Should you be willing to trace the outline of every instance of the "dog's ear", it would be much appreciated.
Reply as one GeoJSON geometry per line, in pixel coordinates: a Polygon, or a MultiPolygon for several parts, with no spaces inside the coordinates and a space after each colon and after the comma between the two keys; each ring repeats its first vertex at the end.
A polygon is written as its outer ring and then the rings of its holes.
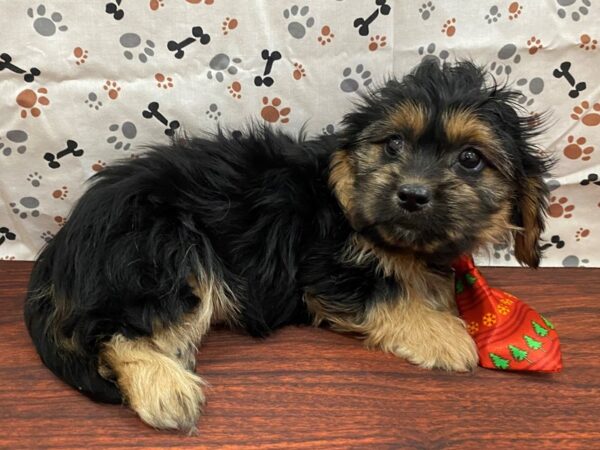
{"type": "Polygon", "coordinates": [[[549,191],[544,181],[541,176],[529,176],[521,181],[519,190],[517,196],[514,212],[516,225],[521,228],[514,233],[514,246],[515,256],[520,263],[532,267],[537,268],[540,262],[542,251],[540,243],[540,238],[545,226],[545,220],[549,191]]]}

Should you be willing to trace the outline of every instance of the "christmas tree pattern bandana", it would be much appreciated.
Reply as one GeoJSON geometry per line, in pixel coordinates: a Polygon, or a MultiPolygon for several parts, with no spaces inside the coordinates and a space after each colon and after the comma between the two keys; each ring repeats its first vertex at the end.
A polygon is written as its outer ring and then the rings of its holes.
{"type": "Polygon", "coordinates": [[[479,365],[486,368],[521,371],[558,372],[562,367],[559,339],[552,323],[514,296],[498,289],[491,288],[476,267],[471,256],[464,256],[453,265],[455,273],[456,301],[460,315],[466,323],[468,331],[477,345],[479,356],[479,365]]]}

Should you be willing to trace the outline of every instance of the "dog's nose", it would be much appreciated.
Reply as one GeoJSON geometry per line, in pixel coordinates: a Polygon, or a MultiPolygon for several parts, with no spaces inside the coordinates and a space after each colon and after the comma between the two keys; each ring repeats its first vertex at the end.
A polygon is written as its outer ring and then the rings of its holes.
{"type": "Polygon", "coordinates": [[[397,194],[400,206],[408,212],[415,212],[426,206],[431,201],[431,193],[427,187],[420,185],[404,185],[399,188],[399,190],[397,194]]]}

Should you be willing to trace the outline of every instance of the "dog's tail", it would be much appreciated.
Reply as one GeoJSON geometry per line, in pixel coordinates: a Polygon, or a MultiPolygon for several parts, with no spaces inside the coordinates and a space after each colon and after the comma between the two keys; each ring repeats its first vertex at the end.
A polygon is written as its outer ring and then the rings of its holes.
{"type": "Polygon", "coordinates": [[[82,350],[81,345],[74,337],[69,338],[63,334],[62,327],[68,313],[60,299],[56,297],[54,287],[51,282],[51,270],[48,256],[52,253],[52,243],[50,243],[36,262],[31,277],[24,312],[26,326],[43,363],[57,376],[76,389],[96,401],[110,403],[122,403],[123,399],[116,384],[102,377],[98,371],[98,358],[97,351],[82,350]]]}

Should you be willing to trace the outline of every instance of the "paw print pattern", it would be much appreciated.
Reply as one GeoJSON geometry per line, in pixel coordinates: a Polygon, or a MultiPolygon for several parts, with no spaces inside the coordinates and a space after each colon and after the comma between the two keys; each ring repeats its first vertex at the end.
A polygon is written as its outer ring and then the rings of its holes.
{"type": "Polygon", "coordinates": [[[543,46],[540,39],[536,38],[536,36],[532,36],[527,42],[527,46],[530,48],[528,50],[529,54],[533,55],[543,48],[543,46]]]}
{"type": "Polygon", "coordinates": [[[451,37],[456,33],[456,19],[454,18],[450,18],[452,19],[449,19],[444,23],[442,27],[441,32],[445,34],[446,36],[451,37]]]}
{"type": "Polygon", "coordinates": [[[231,31],[237,28],[238,24],[238,20],[234,18],[227,17],[223,20],[221,28],[224,35],[228,35],[231,31]]]}
{"type": "Polygon", "coordinates": [[[87,61],[88,57],[88,50],[86,50],[80,47],[75,47],[73,51],[73,55],[76,59],[75,63],[78,65],[84,64],[87,61]]]}
{"type": "Polygon", "coordinates": [[[33,187],[40,187],[41,185],[41,181],[44,177],[37,172],[32,172],[34,173],[29,174],[26,179],[33,187]]]}
{"type": "Polygon", "coordinates": [[[207,118],[217,120],[221,117],[222,113],[218,110],[218,105],[214,103],[210,104],[208,109],[206,112],[207,118]]]}
{"type": "Polygon", "coordinates": [[[387,44],[387,36],[376,35],[371,37],[370,36],[370,41],[368,47],[370,51],[375,51],[386,46],[387,44]]]}
{"type": "Polygon", "coordinates": [[[590,103],[587,101],[583,101],[580,105],[573,108],[573,111],[570,117],[574,120],[581,121],[584,125],[589,126],[595,126],[600,125],[600,103],[595,103],[590,108],[590,103]]]}
{"type": "Polygon", "coordinates": [[[446,61],[450,55],[448,51],[444,50],[440,51],[441,52],[436,52],[436,43],[430,43],[427,47],[421,46],[418,50],[418,54],[422,57],[422,61],[433,60],[439,64],[440,64],[446,61]]]}
{"type": "Polygon", "coordinates": [[[505,243],[500,243],[496,244],[493,244],[493,251],[494,251],[493,255],[495,259],[503,259],[508,262],[514,257],[514,251],[509,244],[505,243]]]}
{"type": "Polygon", "coordinates": [[[331,42],[332,40],[335,36],[332,32],[330,27],[326,25],[322,27],[320,36],[318,36],[317,41],[323,46],[331,42]]]}
{"type": "Polygon", "coordinates": [[[587,34],[582,34],[580,37],[579,47],[587,51],[595,50],[596,49],[598,44],[598,40],[591,37],[587,34]]]}
{"type": "Polygon", "coordinates": [[[241,90],[242,92],[242,86],[240,82],[236,81],[235,81],[229,86],[228,87],[228,91],[231,96],[235,99],[241,99],[242,97],[241,90]]]}
{"type": "Polygon", "coordinates": [[[296,80],[300,80],[306,76],[306,71],[303,65],[295,61],[294,65],[294,69],[292,73],[293,78],[296,80]]]}
{"type": "Polygon", "coordinates": [[[174,87],[173,78],[165,75],[161,73],[156,73],[154,77],[154,78],[157,83],[157,87],[164,89],[168,89],[174,87]]]}
{"type": "Polygon", "coordinates": [[[550,201],[550,205],[548,207],[548,216],[555,218],[564,218],[568,219],[572,217],[572,212],[575,208],[575,206],[569,203],[568,198],[564,197],[557,198],[553,196],[550,201]]]}
{"type": "MultiPolygon", "coordinates": [[[[137,33],[123,33],[119,39],[121,46],[125,48],[123,54],[127,60],[134,60],[134,51],[138,52],[138,47],[142,46],[142,39],[137,33]]],[[[146,40],[144,45],[137,55],[140,62],[144,63],[148,62],[148,58],[154,56],[155,43],[150,40],[146,40]]]]}
{"type": "Polygon", "coordinates": [[[307,17],[309,14],[309,6],[304,6],[301,8],[295,5],[288,9],[284,9],[283,14],[284,18],[289,21],[288,26],[288,31],[291,36],[297,39],[302,39],[306,35],[307,29],[312,27],[315,23],[315,19],[312,17],[307,17]]]}
{"type": "Polygon", "coordinates": [[[544,89],[544,83],[543,79],[539,77],[535,77],[530,80],[523,78],[517,80],[516,85],[520,88],[521,96],[517,100],[521,105],[531,106],[535,101],[532,96],[536,96],[540,94],[544,89]]]}
{"type": "Polygon", "coordinates": [[[261,117],[266,121],[272,123],[280,123],[285,124],[289,122],[289,118],[287,116],[291,113],[291,108],[287,107],[281,107],[283,101],[278,97],[274,97],[270,102],[268,97],[263,97],[262,102],[263,106],[261,110],[261,117]]]}
{"type": "Polygon", "coordinates": [[[26,153],[27,148],[25,143],[28,139],[28,135],[25,131],[21,130],[11,130],[6,133],[6,139],[10,142],[6,144],[0,139],[0,150],[4,156],[10,156],[13,151],[13,147],[17,153],[22,154],[26,153]]]}
{"type": "Polygon", "coordinates": [[[42,36],[47,37],[55,35],[57,31],[65,32],[69,28],[65,25],[59,25],[63,18],[61,13],[57,12],[53,12],[50,17],[46,17],[46,5],[40,4],[34,12],[33,8],[28,8],[27,13],[28,16],[34,20],[32,24],[35,31],[42,36]]]}
{"type": "Polygon", "coordinates": [[[63,200],[68,197],[68,191],[69,193],[67,186],[62,186],[62,188],[61,189],[57,189],[52,192],[52,196],[54,199],[63,200]]]}
{"type": "Polygon", "coordinates": [[[580,241],[580,240],[585,238],[589,236],[591,232],[590,231],[589,229],[580,228],[576,231],[575,236],[576,241],[580,241]]]}
{"type": "Polygon", "coordinates": [[[508,11],[509,15],[508,16],[509,20],[514,20],[518,18],[521,14],[523,10],[522,4],[521,6],[518,2],[513,2],[508,6],[508,11]]]}
{"type": "Polygon", "coordinates": [[[33,89],[25,89],[18,94],[16,98],[17,103],[22,109],[20,113],[21,118],[27,118],[29,113],[31,117],[39,117],[41,113],[41,109],[37,105],[45,106],[49,105],[50,101],[46,96],[48,92],[47,88],[41,87],[34,91],[33,89]]]}
{"type": "Polygon", "coordinates": [[[419,9],[419,13],[421,17],[423,20],[427,20],[431,17],[431,13],[435,10],[435,6],[432,1],[428,1],[427,3],[423,3],[419,9]]]}
{"type": "Polygon", "coordinates": [[[84,103],[88,105],[90,109],[92,109],[99,110],[103,105],[103,104],[98,98],[97,94],[93,92],[89,92],[87,97],[84,103]]]}
{"type": "Polygon", "coordinates": [[[494,72],[498,76],[503,74],[510,75],[512,71],[512,68],[510,64],[517,64],[521,61],[521,57],[518,53],[517,45],[510,43],[505,45],[498,51],[497,55],[498,61],[494,61],[490,66],[490,71],[494,72]]]}
{"type": "Polygon", "coordinates": [[[557,14],[561,19],[565,19],[569,13],[572,20],[576,22],[580,20],[582,16],[586,16],[589,12],[589,8],[591,5],[591,0],[556,0],[560,8],[557,10],[557,14]]]}
{"type": "Polygon", "coordinates": [[[55,236],[50,230],[43,232],[40,236],[41,239],[47,243],[49,243],[55,236]]]}
{"type": "Polygon", "coordinates": [[[131,145],[131,141],[137,136],[137,128],[134,123],[129,121],[124,121],[121,125],[117,124],[111,124],[109,127],[109,131],[114,134],[109,136],[106,140],[106,142],[112,145],[115,150],[122,150],[126,151],[130,149],[131,145]]]}
{"type": "Polygon", "coordinates": [[[219,53],[212,58],[209,63],[210,69],[207,74],[207,78],[212,80],[213,78],[220,82],[224,82],[224,77],[223,73],[226,72],[230,74],[230,75],[234,75],[238,73],[238,68],[234,65],[242,62],[241,58],[234,58],[232,59],[227,55],[223,53],[219,53]]]}
{"type": "Polygon", "coordinates": [[[589,260],[584,258],[580,260],[578,256],[572,255],[570,255],[563,259],[562,263],[563,267],[586,267],[583,265],[589,263],[589,260]]]}
{"type": "Polygon", "coordinates": [[[323,134],[332,135],[335,133],[335,126],[332,124],[327,124],[322,130],[322,132],[323,134]]]}
{"type": "Polygon", "coordinates": [[[91,169],[95,172],[99,172],[103,170],[106,166],[106,162],[105,162],[101,160],[97,160],[91,167],[91,169]]]}
{"type": "Polygon", "coordinates": [[[484,18],[487,22],[489,24],[495,23],[501,18],[502,14],[501,14],[497,5],[493,5],[495,6],[490,7],[489,12],[484,18]]]}
{"type": "Polygon", "coordinates": [[[40,213],[38,209],[40,204],[38,199],[34,197],[24,197],[19,200],[19,204],[12,202],[9,204],[13,213],[17,215],[22,219],[26,219],[29,215],[33,217],[38,217],[40,213]]]}
{"type": "Polygon", "coordinates": [[[587,161],[591,159],[591,156],[594,151],[594,147],[590,145],[591,146],[586,146],[587,140],[585,137],[580,137],[576,139],[573,135],[569,135],[567,139],[568,144],[563,150],[563,154],[568,158],[574,160],[580,159],[584,161],[587,161]]]}
{"type": "Polygon", "coordinates": [[[121,87],[114,81],[108,80],[104,83],[103,88],[107,93],[110,99],[114,100],[118,98],[121,87]]]}
{"type": "Polygon", "coordinates": [[[345,68],[342,73],[343,77],[344,77],[340,84],[340,88],[343,92],[350,93],[356,92],[361,86],[361,84],[366,87],[370,85],[372,81],[371,72],[365,69],[363,65],[359,63],[354,70],[350,67],[345,68]]]}

